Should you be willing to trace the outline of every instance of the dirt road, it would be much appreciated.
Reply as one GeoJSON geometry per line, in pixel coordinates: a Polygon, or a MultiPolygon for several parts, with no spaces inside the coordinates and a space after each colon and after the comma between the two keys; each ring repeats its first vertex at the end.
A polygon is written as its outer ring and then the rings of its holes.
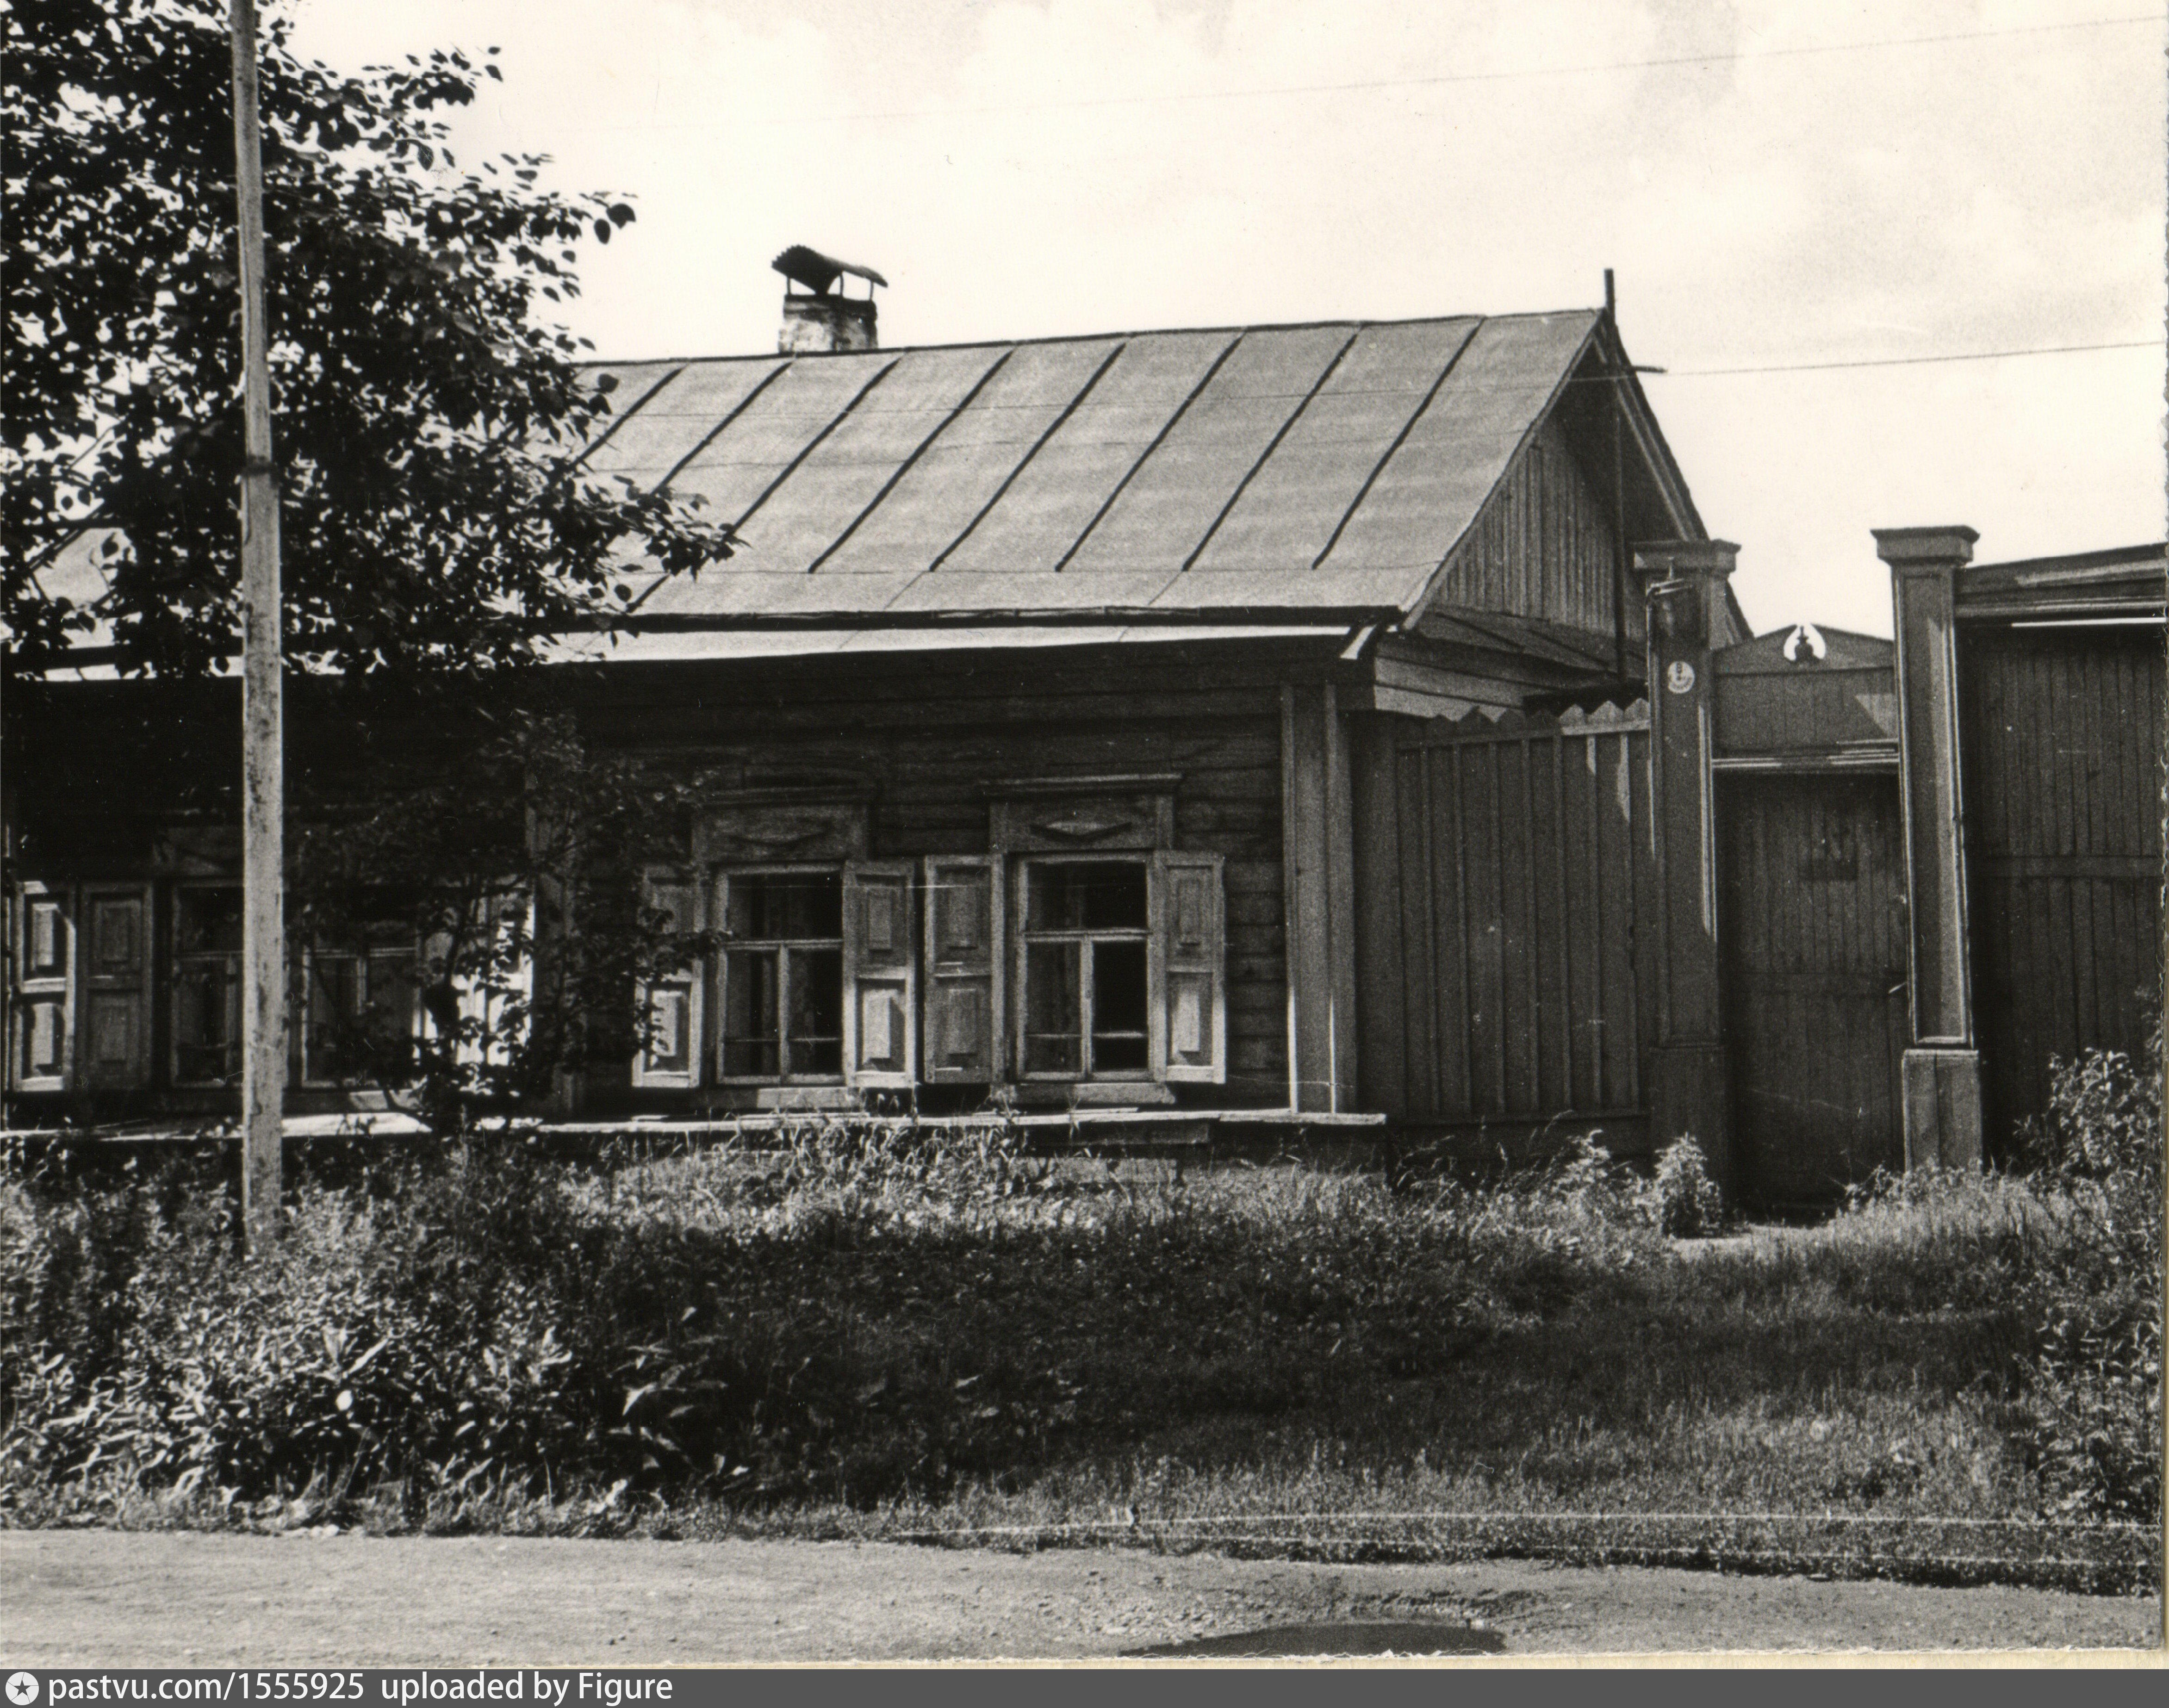
{"type": "Polygon", "coordinates": [[[1281,1653],[1335,1647],[1515,1653],[2152,1647],[2162,1628],[2160,1601],[1999,1588],[1955,1589],[1644,1569],[1552,1568],[1528,1563],[1328,1566],[1106,1550],[1016,1555],[842,1543],[595,1541],[117,1533],[81,1530],[0,1533],[0,1666],[116,1665],[599,1663],[614,1665],[982,1657],[1107,1657],[1201,1641],[1200,1655],[1227,1651],[1239,1634],[1272,1629],[1281,1653]]]}

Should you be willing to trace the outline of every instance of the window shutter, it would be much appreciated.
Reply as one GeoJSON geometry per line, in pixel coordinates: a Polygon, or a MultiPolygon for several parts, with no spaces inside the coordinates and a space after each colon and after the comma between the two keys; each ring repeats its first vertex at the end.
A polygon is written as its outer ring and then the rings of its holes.
{"type": "Polygon", "coordinates": [[[925,974],[926,984],[924,1077],[928,1083],[989,1083],[1001,1079],[1001,899],[992,858],[931,856],[925,859],[925,974]]]}
{"type": "Polygon", "coordinates": [[[96,1089],[136,1088],[148,1085],[150,1060],[149,896],[139,886],[127,889],[85,889],[81,905],[83,941],[79,973],[83,991],[79,1081],[86,1088],[96,1089]]]}
{"type": "Polygon", "coordinates": [[[24,882],[19,891],[14,918],[13,1017],[8,1075],[10,1088],[22,1093],[67,1090],[74,1030],[74,932],[63,896],[42,883],[24,882]]]}
{"type": "MultiPolygon", "coordinates": [[[[507,1030],[503,1036],[495,1035],[509,1002],[531,1006],[536,997],[533,955],[523,954],[514,971],[500,981],[508,989],[493,992],[468,975],[456,975],[450,981],[461,1024],[477,1027],[479,1037],[463,1037],[455,1047],[455,1059],[462,1065],[480,1069],[506,1067],[528,1030],[525,1022],[507,1030]]],[[[525,931],[531,945],[540,921],[532,896],[488,897],[480,904],[480,919],[466,921],[467,929],[495,934],[498,947],[525,931]]],[[[421,950],[422,966],[417,980],[435,975],[452,950],[452,939],[439,933],[425,939],[421,950]]],[[[438,1028],[425,1010],[420,1019],[419,1036],[434,1037],[438,1028]]]]}
{"type": "Polygon", "coordinates": [[[1153,1009],[1152,1067],[1154,1077],[1175,1083],[1222,1083],[1225,1079],[1224,920],[1222,860],[1218,855],[1161,852],[1154,859],[1153,1009]]]}
{"type": "Polygon", "coordinates": [[[845,1083],[864,1088],[910,1087],[915,1062],[915,933],[911,910],[911,864],[904,862],[851,862],[844,870],[844,983],[843,1048],[845,1083]]]}
{"type": "MultiPolygon", "coordinates": [[[[636,1053],[632,1082],[639,1088],[691,1090],[699,1084],[702,1044],[704,976],[699,966],[688,966],[672,976],[641,986],[638,1009],[648,1016],[652,1028],[646,1047],[636,1053]]],[[[672,915],[672,928],[685,933],[700,928],[698,885],[673,872],[658,869],[643,874],[642,906],[672,915]]]]}

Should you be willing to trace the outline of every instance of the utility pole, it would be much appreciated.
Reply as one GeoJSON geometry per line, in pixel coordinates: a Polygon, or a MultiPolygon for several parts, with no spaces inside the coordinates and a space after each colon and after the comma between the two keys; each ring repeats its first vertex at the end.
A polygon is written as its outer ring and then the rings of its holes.
{"type": "Polygon", "coordinates": [[[282,636],[278,492],[273,469],[265,287],[256,0],[230,0],[245,400],[245,462],[240,487],[243,632],[242,712],[243,971],[242,1014],[242,1203],[246,1243],[252,1255],[267,1251],[277,1237],[280,1222],[287,1014],[283,881],[282,636]]]}

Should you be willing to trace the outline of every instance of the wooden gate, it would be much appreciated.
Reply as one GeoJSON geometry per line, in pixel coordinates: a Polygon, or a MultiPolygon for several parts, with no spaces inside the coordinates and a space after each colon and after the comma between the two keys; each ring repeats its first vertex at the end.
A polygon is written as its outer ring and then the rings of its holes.
{"type": "Polygon", "coordinates": [[[1647,707],[1564,716],[1471,714],[1459,721],[1376,719],[1365,733],[1354,766],[1361,1081],[1365,1105],[1416,1125],[1603,1119],[1612,1142],[1637,1133],[1644,1112],[1640,1055],[1655,960],[1635,956],[1635,931],[1653,915],[1647,707]]]}
{"type": "Polygon", "coordinates": [[[2087,1046],[2140,1053],[2161,991],[2163,642],[2159,627],[2016,627],[1969,626],[1963,637],[1958,675],[1975,1010],[1982,1055],[1985,1125],[1991,1154],[2008,1155],[2015,1124],[2046,1107],[2051,1056],[2073,1057],[2087,1046]]]}
{"type": "Polygon", "coordinates": [[[1895,776],[1809,774],[1729,776],[1719,783],[1719,923],[1735,1150],[1743,1195],[1766,1203],[1827,1201],[1880,1166],[1896,1172],[1905,1162],[1897,1094],[1905,1033],[1907,956],[1905,866],[1895,776]]]}

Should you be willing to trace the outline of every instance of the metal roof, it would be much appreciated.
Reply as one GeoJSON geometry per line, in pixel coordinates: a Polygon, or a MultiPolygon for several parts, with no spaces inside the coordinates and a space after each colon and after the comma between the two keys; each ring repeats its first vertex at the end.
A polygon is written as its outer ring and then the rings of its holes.
{"type": "Polygon", "coordinates": [[[621,413],[587,459],[594,471],[701,498],[743,540],[727,564],[652,586],[638,608],[642,627],[1032,622],[1035,617],[1237,623],[1360,620],[1421,610],[1441,568],[1586,353],[1601,321],[1595,310],[1532,315],[1147,333],[1015,343],[595,367],[617,377],[621,413]]]}

